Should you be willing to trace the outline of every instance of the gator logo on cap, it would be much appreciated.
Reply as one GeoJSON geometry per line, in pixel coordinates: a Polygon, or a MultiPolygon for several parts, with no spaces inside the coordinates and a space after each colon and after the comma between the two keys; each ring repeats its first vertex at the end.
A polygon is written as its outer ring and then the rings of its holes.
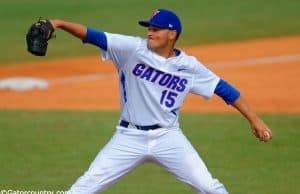
{"type": "Polygon", "coordinates": [[[160,12],[157,8],[156,10],[154,10],[151,16],[151,18],[152,18],[160,12]]]}

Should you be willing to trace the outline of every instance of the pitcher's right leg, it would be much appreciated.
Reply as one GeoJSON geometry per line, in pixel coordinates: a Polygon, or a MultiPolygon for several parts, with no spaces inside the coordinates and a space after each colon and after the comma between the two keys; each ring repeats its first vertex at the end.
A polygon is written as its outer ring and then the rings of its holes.
{"type": "Polygon", "coordinates": [[[77,180],[72,186],[68,192],[68,194],[96,194],[101,192],[132,170],[141,163],[143,162],[143,157],[147,151],[147,150],[143,141],[143,137],[140,137],[139,134],[128,134],[121,130],[117,130],[115,134],[110,141],[106,145],[98,154],[95,159],[91,164],[88,170],[80,177],[77,180]]]}

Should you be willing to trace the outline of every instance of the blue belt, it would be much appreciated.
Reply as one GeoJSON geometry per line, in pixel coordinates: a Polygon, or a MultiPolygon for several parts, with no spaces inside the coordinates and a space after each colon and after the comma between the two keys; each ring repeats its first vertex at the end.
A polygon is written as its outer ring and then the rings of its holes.
{"type": "MultiPolygon", "coordinates": [[[[154,130],[159,128],[163,128],[162,127],[156,124],[154,125],[141,126],[139,125],[134,125],[137,129],[146,131],[150,130],[154,130]]],[[[128,128],[128,127],[130,123],[124,120],[121,120],[120,125],[121,126],[127,128],[128,128]]]]}

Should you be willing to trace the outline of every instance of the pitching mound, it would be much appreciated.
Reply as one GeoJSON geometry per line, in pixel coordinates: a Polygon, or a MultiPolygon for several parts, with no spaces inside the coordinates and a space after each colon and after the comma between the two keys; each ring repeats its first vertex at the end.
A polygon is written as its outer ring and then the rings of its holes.
{"type": "MultiPolygon", "coordinates": [[[[277,112],[300,113],[300,89],[298,85],[300,82],[300,36],[294,37],[248,41],[225,44],[220,44],[183,48],[188,54],[195,55],[198,59],[223,78],[239,88],[242,94],[257,112],[277,112]]],[[[113,65],[108,62],[103,63],[98,55],[93,57],[84,57],[69,59],[45,61],[38,64],[0,66],[0,79],[11,79],[12,77],[35,78],[32,80],[10,80],[10,84],[0,82],[0,108],[37,109],[72,109],[115,110],[119,110],[118,77],[113,65]]],[[[228,107],[224,102],[215,96],[211,100],[207,101],[198,96],[190,95],[184,104],[183,111],[226,112],[235,111],[232,107],[228,107]]]]}

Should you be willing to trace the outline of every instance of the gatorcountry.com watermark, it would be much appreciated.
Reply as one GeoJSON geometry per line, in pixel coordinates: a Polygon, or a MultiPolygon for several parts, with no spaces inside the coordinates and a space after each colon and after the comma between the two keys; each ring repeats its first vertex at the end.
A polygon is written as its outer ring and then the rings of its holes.
{"type": "Polygon", "coordinates": [[[71,192],[65,191],[53,191],[45,190],[35,191],[31,190],[33,191],[19,190],[13,190],[7,189],[9,190],[0,190],[0,194],[71,194],[71,192]]]}

